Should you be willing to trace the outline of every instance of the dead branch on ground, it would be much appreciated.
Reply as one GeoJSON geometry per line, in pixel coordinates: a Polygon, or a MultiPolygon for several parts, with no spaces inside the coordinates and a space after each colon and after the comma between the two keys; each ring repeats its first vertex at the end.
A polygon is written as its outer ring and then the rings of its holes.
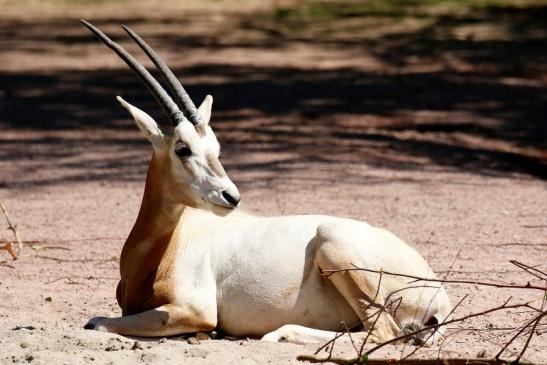
{"type": "MultiPolygon", "coordinates": [[[[486,286],[498,288],[527,289],[531,289],[545,291],[547,287],[532,285],[529,283],[523,285],[502,283],[490,282],[476,280],[454,279],[445,279],[427,278],[411,275],[397,273],[381,270],[377,270],[355,267],[345,269],[321,270],[321,276],[327,278],[334,274],[341,272],[356,271],[362,271],[374,273],[378,273],[382,272],[384,274],[393,276],[404,277],[415,280],[410,283],[423,281],[444,283],[457,284],[467,284],[481,286],[486,286]]],[[[514,259],[509,262],[513,263],[514,259]]]]}
{"type": "Polygon", "coordinates": [[[1,200],[0,201],[0,209],[2,212],[8,225],[8,227],[13,233],[17,247],[11,242],[9,241],[1,245],[0,244],[0,249],[6,250],[11,256],[13,260],[17,260],[21,253],[23,245],[18,231],[16,225],[13,224],[10,219],[6,209],[1,200]]]}
{"type": "MultiPolygon", "coordinates": [[[[336,270],[321,270],[322,277],[328,277],[337,273],[351,271],[364,271],[379,274],[379,286],[383,275],[390,275],[412,279],[409,284],[424,282],[450,283],[502,288],[539,290],[543,292],[540,308],[531,304],[539,299],[509,305],[511,298],[508,299],[501,305],[457,318],[450,319],[455,310],[468,296],[463,297],[444,320],[440,323],[422,327],[413,331],[405,333],[375,346],[364,352],[364,347],[370,334],[374,328],[376,321],[374,321],[369,333],[364,339],[357,357],[353,358],[342,358],[332,357],[332,352],[326,357],[317,355],[321,350],[330,345],[332,350],[337,339],[346,333],[337,333],[335,337],[317,349],[313,355],[303,355],[298,357],[299,360],[314,362],[332,362],[340,364],[388,364],[397,362],[405,365],[410,364],[483,364],[487,365],[494,364],[525,364],[521,361],[534,335],[541,326],[540,322],[547,317],[547,273],[536,267],[525,264],[515,260],[508,261],[528,274],[544,282],[544,286],[532,285],[529,281],[525,284],[511,284],[477,280],[451,279],[435,279],[390,272],[382,270],[375,270],[356,267],[336,270]],[[494,358],[488,359],[484,358],[478,359],[453,358],[443,359],[421,359],[411,358],[431,337],[441,327],[456,323],[462,323],[469,319],[484,316],[494,312],[515,310],[525,309],[530,313],[537,313],[531,320],[519,326],[506,328],[510,333],[516,332],[501,348],[494,358]],[[369,360],[369,356],[383,347],[425,334],[429,334],[423,342],[407,355],[399,359],[369,360]],[[509,352],[508,347],[518,339],[525,337],[524,344],[518,354],[511,352],[516,358],[511,361],[500,358],[504,353],[509,352]]],[[[370,316],[347,329],[348,332],[374,317],[378,318],[383,311],[389,313],[388,308],[396,299],[389,302],[386,297],[386,304],[370,316]]],[[[353,347],[356,348],[355,341],[350,337],[353,347]]],[[[398,291],[408,289],[404,288],[398,291]]]]}
{"type": "MultiPolygon", "coordinates": [[[[398,360],[394,358],[382,359],[372,359],[368,360],[364,358],[358,362],[354,359],[349,359],[338,357],[318,357],[311,355],[298,355],[297,360],[315,363],[324,363],[326,362],[344,365],[356,364],[377,365],[391,365],[395,364],[406,365],[508,365],[509,363],[505,361],[496,359],[470,358],[462,358],[444,359],[440,358],[430,359],[414,359],[416,358],[402,360],[398,360]]],[[[532,365],[531,363],[523,362],[519,362],[519,365],[532,365]]]]}

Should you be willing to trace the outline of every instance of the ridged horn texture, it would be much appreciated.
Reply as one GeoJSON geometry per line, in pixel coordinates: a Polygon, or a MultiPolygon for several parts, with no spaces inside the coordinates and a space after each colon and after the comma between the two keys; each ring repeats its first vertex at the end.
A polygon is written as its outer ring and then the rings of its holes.
{"type": "Polygon", "coordinates": [[[195,125],[199,123],[201,119],[200,115],[195,105],[186,91],[177,78],[165,63],[145,41],[137,34],[133,30],[122,24],[122,28],[127,32],[146,54],[155,65],[164,77],[175,97],[175,100],[187,118],[195,125]]]}
{"type": "Polygon", "coordinates": [[[154,97],[164,112],[168,117],[174,126],[176,126],[182,121],[187,120],[183,113],[169,95],[155,79],[135,58],[119,45],[113,41],[100,30],[85,20],[81,19],[81,22],[102,41],[105,45],[113,50],[135,73],[141,81],[147,88],[154,97]]]}

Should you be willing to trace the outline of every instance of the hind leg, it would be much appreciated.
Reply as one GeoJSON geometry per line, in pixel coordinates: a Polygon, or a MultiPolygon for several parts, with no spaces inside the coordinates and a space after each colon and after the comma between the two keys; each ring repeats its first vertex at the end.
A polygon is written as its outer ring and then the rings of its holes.
{"type": "MultiPolygon", "coordinates": [[[[363,323],[364,329],[370,332],[369,341],[379,343],[384,342],[397,336],[401,333],[401,329],[397,324],[391,314],[388,313],[385,307],[386,303],[381,290],[377,287],[382,284],[379,280],[379,274],[356,271],[342,271],[331,275],[325,280],[330,280],[351,306],[363,323]]],[[[355,254],[355,249],[341,240],[339,236],[331,233],[328,227],[320,226],[316,238],[316,262],[321,270],[336,270],[352,268],[354,265],[363,267],[364,265],[355,254]]]]}
{"type": "MultiPolygon", "coordinates": [[[[283,326],[276,330],[265,335],[261,339],[262,341],[273,342],[283,342],[297,344],[304,344],[325,342],[333,339],[338,334],[335,332],[315,329],[298,325],[289,324],[283,326]]],[[[366,333],[352,333],[352,338],[364,339],[366,333]]],[[[348,338],[348,334],[343,334],[340,338],[348,338]]]]}

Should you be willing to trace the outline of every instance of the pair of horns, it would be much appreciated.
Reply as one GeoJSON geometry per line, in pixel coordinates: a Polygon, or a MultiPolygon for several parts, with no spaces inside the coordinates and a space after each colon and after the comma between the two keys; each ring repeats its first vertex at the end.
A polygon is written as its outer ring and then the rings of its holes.
{"type": "Polygon", "coordinates": [[[129,28],[122,25],[122,27],[149,57],[161,73],[175,96],[176,103],[153,76],[130,54],[118,44],[114,42],[100,30],[85,20],[81,19],[81,22],[102,41],[107,46],[117,53],[120,58],[132,69],[154,97],[175,127],[183,120],[188,120],[194,125],[200,124],[201,119],[200,114],[188,94],[173,73],[148,44],[139,36],[129,28]]]}

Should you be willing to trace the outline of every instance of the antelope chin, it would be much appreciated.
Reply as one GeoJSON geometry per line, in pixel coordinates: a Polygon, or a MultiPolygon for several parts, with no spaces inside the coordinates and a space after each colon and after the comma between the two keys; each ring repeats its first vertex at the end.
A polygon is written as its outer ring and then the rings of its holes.
{"type": "Polygon", "coordinates": [[[218,199],[210,198],[206,198],[202,197],[201,199],[204,204],[203,207],[204,208],[212,210],[224,210],[232,210],[236,208],[236,206],[217,198],[218,199]]]}
{"type": "Polygon", "coordinates": [[[207,204],[208,203],[214,207],[220,207],[222,208],[231,210],[236,208],[236,206],[226,202],[226,203],[218,201],[215,201],[207,200],[207,204]]]}
{"type": "Polygon", "coordinates": [[[206,209],[212,213],[218,216],[225,216],[229,215],[233,212],[234,212],[236,207],[232,205],[228,205],[215,202],[206,201],[206,209]]]}

